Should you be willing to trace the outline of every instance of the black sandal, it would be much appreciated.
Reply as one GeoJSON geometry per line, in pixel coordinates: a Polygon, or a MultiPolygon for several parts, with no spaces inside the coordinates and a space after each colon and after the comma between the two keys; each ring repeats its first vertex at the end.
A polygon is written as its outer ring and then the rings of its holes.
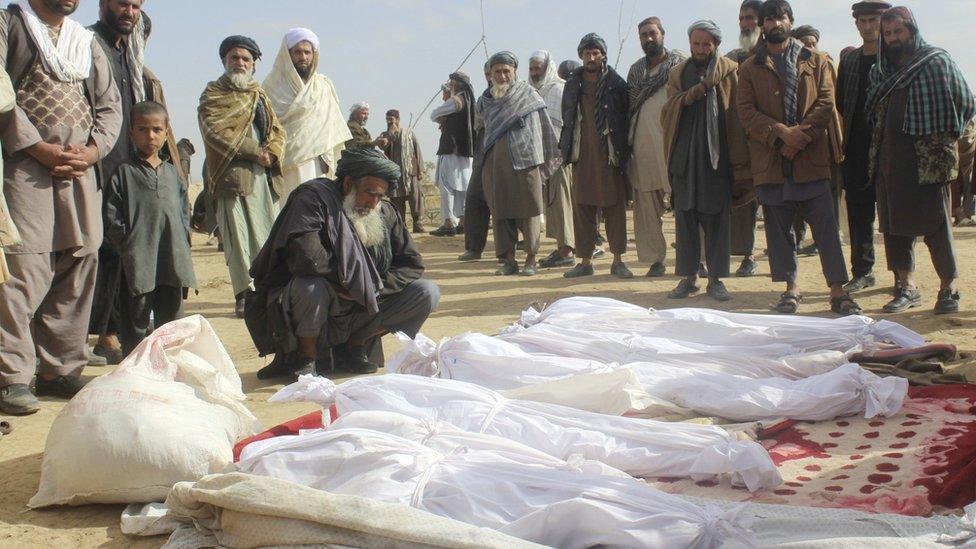
{"type": "Polygon", "coordinates": [[[798,294],[793,294],[789,292],[784,292],[780,297],[779,301],[775,307],[776,311],[783,314],[794,314],[797,312],[799,304],[802,300],[802,295],[798,294]]]}
{"type": "Polygon", "coordinates": [[[862,308],[851,298],[849,294],[845,294],[841,296],[830,298],[831,311],[837,314],[844,316],[859,314],[862,312],[862,308]]]}

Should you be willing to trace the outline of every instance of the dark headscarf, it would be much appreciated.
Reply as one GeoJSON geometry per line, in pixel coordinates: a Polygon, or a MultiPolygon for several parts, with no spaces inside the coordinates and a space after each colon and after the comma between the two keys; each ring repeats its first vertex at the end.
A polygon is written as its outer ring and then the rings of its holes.
{"type": "Polygon", "coordinates": [[[805,37],[812,36],[816,38],[819,43],[820,37],[820,33],[817,29],[810,25],[803,25],[798,27],[797,27],[791,32],[791,36],[799,40],[805,37]]]}
{"type": "Polygon", "coordinates": [[[224,39],[220,45],[219,50],[219,54],[222,61],[230,50],[238,47],[248,50],[253,56],[255,61],[259,60],[262,56],[260,49],[255,41],[248,37],[240,35],[233,35],[224,39]]]}
{"type": "Polygon", "coordinates": [[[557,71],[559,77],[566,81],[569,77],[570,73],[581,66],[581,63],[575,60],[565,60],[559,64],[557,71]]]}
{"type": "Polygon", "coordinates": [[[475,119],[475,111],[476,97],[469,77],[466,73],[458,71],[450,75],[449,79],[460,84],[462,89],[459,93],[463,98],[467,116],[467,133],[473,146],[474,137],[475,119]]]}
{"type": "Polygon", "coordinates": [[[347,148],[342,151],[340,159],[337,164],[336,174],[336,180],[342,182],[346,176],[356,179],[368,176],[384,179],[389,185],[388,193],[394,191],[399,184],[401,177],[401,171],[399,165],[388,159],[380,150],[373,148],[347,148]]]}
{"type": "Polygon", "coordinates": [[[598,48],[606,56],[607,52],[607,48],[605,40],[595,33],[589,33],[582,38],[578,46],[578,55],[581,56],[584,49],[591,48],[598,48]]]}
{"type": "Polygon", "coordinates": [[[509,51],[501,51],[493,55],[492,55],[488,62],[489,68],[497,64],[503,64],[518,68],[518,63],[517,59],[513,53],[509,51]]]}

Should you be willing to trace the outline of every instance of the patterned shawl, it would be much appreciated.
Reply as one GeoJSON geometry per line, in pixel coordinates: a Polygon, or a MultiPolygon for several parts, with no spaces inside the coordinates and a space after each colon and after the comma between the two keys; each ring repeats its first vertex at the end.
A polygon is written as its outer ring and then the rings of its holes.
{"type": "Polygon", "coordinates": [[[546,108],[546,104],[535,90],[526,81],[515,81],[505,96],[497,99],[491,96],[489,88],[483,97],[482,104],[485,128],[485,138],[484,151],[489,150],[497,140],[504,136],[507,131],[529,114],[546,108]]]}
{"type": "Polygon", "coordinates": [[[893,61],[886,57],[884,43],[879,46],[877,62],[872,70],[866,106],[866,111],[875,123],[880,120],[878,107],[886,101],[894,90],[908,88],[908,101],[903,130],[908,135],[921,136],[947,132],[957,137],[961,135],[966,125],[976,114],[976,99],[957,66],[945,50],[928,45],[922,38],[921,33],[916,32],[916,52],[912,59],[900,67],[895,67],[893,61]]]}
{"type": "MultiPolygon", "coordinates": [[[[219,181],[244,142],[245,138],[251,135],[258,100],[266,106],[270,105],[270,100],[260,86],[254,81],[245,91],[234,87],[227,76],[223,75],[220,79],[209,83],[201,96],[198,111],[198,120],[205,148],[207,175],[213,183],[219,181]]],[[[264,146],[279,159],[282,158],[286,134],[272,108],[267,108],[267,126],[263,134],[267,136],[264,146]]]]}
{"type": "Polygon", "coordinates": [[[797,39],[790,38],[786,47],[783,53],[785,62],[786,74],[786,80],[784,83],[784,93],[783,97],[785,120],[786,125],[790,127],[797,125],[798,121],[798,102],[797,98],[798,90],[798,73],[796,64],[800,54],[803,49],[803,45],[797,39]]]}
{"type": "Polygon", "coordinates": [[[664,87],[667,83],[670,70],[686,58],[682,52],[675,50],[666,50],[664,61],[650,70],[647,65],[646,57],[642,57],[632,65],[629,70],[627,80],[629,96],[630,110],[629,116],[632,121],[645,101],[664,87]]]}

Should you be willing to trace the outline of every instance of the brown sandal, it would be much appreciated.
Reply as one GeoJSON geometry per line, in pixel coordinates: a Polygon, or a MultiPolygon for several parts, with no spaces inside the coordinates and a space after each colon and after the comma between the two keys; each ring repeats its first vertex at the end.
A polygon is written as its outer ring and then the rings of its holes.
{"type": "Polygon", "coordinates": [[[862,311],[861,307],[851,298],[849,294],[845,294],[841,296],[830,298],[831,311],[842,316],[846,316],[860,314],[862,311]]]}

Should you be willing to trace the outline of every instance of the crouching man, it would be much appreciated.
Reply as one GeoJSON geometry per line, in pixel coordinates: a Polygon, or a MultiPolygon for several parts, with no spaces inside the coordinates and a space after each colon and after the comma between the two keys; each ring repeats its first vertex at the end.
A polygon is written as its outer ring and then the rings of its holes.
{"type": "Polygon", "coordinates": [[[259,379],[310,373],[324,374],[338,368],[355,373],[373,373],[378,366],[367,358],[367,350],[384,333],[402,331],[413,338],[439,301],[439,288],[432,282],[423,278],[423,261],[395,207],[384,197],[400,183],[400,168],[375,148],[345,149],[338,163],[335,180],[320,178],[303,183],[292,193],[272,228],[272,233],[250,269],[257,290],[247,299],[245,319],[260,355],[275,354],[275,360],[257,373],[259,379]]]}

